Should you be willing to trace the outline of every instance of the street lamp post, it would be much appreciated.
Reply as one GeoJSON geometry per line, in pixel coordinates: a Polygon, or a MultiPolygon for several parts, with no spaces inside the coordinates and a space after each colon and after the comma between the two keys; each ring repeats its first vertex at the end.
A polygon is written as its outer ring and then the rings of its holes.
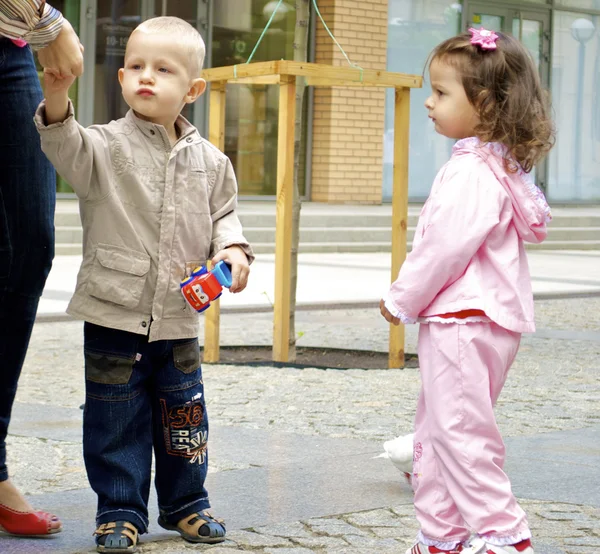
{"type": "Polygon", "coordinates": [[[579,18],[574,21],[570,28],[572,37],[579,43],[578,64],[577,96],[576,105],[574,152],[574,194],[575,198],[580,198],[582,194],[581,159],[581,131],[582,113],[585,59],[585,44],[593,37],[595,30],[593,23],[589,20],[584,18],[579,18]]]}

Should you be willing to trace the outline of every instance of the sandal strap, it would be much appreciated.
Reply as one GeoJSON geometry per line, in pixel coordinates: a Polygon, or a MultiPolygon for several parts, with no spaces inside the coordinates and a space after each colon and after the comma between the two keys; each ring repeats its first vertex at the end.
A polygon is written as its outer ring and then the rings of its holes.
{"type": "Polygon", "coordinates": [[[220,525],[224,527],[225,520],[212,516],[209,512],[205,511],[200,513],[194,513],[189,516],[182,523],[191,527],[195,527],[195,533],[204,525],[209,524],[216,524],[220,525]]]}
{"type": "Polygon", "coordinates": [[[122,521],[120,522],[111,522],[102,524],[97,528],[93,534],[95,536],[102,536],[117,533],[130,539],[134,545],[137,544],[137,540],[138,530],[134,525],[127,521],[122,521]]]}

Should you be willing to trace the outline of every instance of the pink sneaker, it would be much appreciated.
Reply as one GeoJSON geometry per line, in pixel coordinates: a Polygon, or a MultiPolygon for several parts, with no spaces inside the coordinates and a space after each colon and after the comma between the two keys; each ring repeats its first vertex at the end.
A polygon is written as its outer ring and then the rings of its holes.
{"type": "Polygon", "coordinates": [[[530,539],[527,539],[513,545],[499,546],[493,545],[479,538],[471,541],[469,545],[461,551],[464,554],[535,554],[530,539]]]}
{"type": "Polygon", "coordinates": [[[428,546],[423,543],[419,542],[414,545],[406,551],[406,554],[453,554],[464,553],[463,546],[460,544],[452,550],[446,550],[440,549],[434,546],[428,546]]]}

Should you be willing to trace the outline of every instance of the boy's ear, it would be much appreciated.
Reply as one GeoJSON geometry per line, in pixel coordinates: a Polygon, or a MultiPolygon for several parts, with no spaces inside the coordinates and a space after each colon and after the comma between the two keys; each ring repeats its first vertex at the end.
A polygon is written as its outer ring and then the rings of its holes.
{"type": "Polygon", "coordinates": [[[192,103],[200,96],[205,92],[206,88],[206,81],[200,77],[196,79],[192,80],[189,91],[186,95],[185,100],[186,103],[192,103]]]}
{"type": "Polygon", "coordinates": [[[118,78],[119,82],[121,85],[122,86],[124,74],[124,68],[120,68],[118,71],[118,78]]]}

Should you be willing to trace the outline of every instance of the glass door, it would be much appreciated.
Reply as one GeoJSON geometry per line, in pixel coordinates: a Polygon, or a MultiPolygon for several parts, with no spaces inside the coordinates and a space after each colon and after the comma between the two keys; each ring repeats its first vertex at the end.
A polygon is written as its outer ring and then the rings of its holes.
{"type": "MultiPolygon", "coordinates": [[[[79,119],[82,124],[105,123],[124,116],[128,108],[121,95],[121,89],[118,79],[118,69],[123,66],[125,49],[130,34],[137,25],[148,18],[163,15],[177,16],[187,21],[198,29],[207,44],[208,15],[209,5],[207,0],[81,0],[80,37],[85,47],[85,73],[80,79],[79,96],[79,119]]],[[[185,108],[183,113],[203,134],[206,108],[205,100],[202,96],[196,103],[185,108]]]]}
{"type": "MultiPolygon", "coordinates": [[[[527,47],[538,69],[543,87],[549,90],[550,32],[550,16],[549,11],[531,9],[523,10],[500,6],[492,7],[483,3],[470,3],[466,15],[466,29],[473,27],[477,28],[481,27],[513,35],[527,47]]],[[[534,169],[534,176],[537,184],[545,191],[547,184],[547,162],[545,160],[534,169]]]]}

